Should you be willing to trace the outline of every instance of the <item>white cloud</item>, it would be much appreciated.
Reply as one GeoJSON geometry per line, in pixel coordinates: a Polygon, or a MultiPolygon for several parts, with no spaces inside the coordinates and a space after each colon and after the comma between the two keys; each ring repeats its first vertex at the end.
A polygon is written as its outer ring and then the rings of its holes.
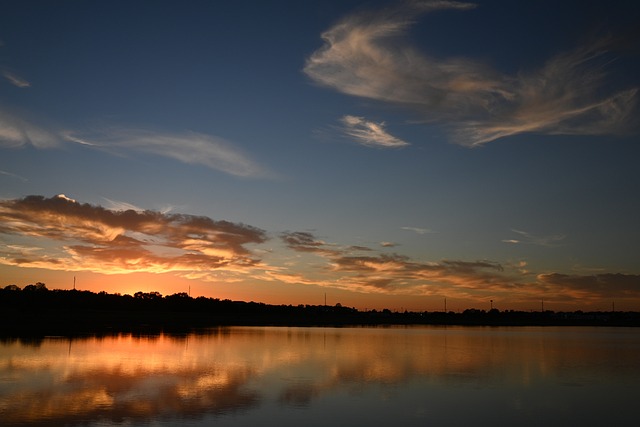
{"type": "Polygon", "coordinates": [[[16,178],[24,182],[28,182],[28,179],[19,175],[2,170],[0,170],[0,175],[8,176],[11,177],[16,178]]]}
{"type": "Polygon", "coordinates": [[[345,134],[351,137],[361,144],[371,146],[389,148],[397,148],[409,145],[408,143],[389,134],[385,129],[385,122],[378,123],[366,120],[362,117],[358,117],[349,115],[345,115],[340,119],[344,126],[343,130],[345,134]]]}
{"type": "Polygon", "coordinates": [[[425,234],[431,233],[434,232],[429,229],[421,228],[417,227],[413,227],[405,226],[406,227],[401,227],[401,229],[414,232],[418,234],[424,235],[425,234]]]}
{"type": "Polygon", "coordinates": [[[61,193],[61,194],[56,195],[55,198],[63,200],[71,203],[75,204],[78,202],[74,199],[70,198],[64,194],[61,193]]]}
{"type": "MultiPolygon", "coordinates": [[[[144,212],[144,209],[127,202],[111,200],[111,199],[104,197],[103,198],[108,204],[106,208],[113,211],[125,211],[130,210],[138,212],[144,212]]],[[[168,213],[160,211],[162,213],[168,213]]]]}
{"type": "Polygon", "coordinates": [[[27,145],[31,145],[37,148],[51,148],[59,145],[61,138],[58,132],[49,129],[45,126],[40,125],[31,120],[12,114],[0,109],[0,148],[15,148],[27,145]]]}
{"type": "Polygon", "coordinates": [[[12,84],[17,87],[22,88],[30,87],[31,86],[30,82],[14,73],[4,69],[3,71],[2,69],[2,74],[5,78],[7,80],[12,84]]]}
{"type": "Polygon", "coordinates": [[[253,161],[244,153],[230,143],[219,137],[194,132],[176,133],[165,133],[136,129],[115,129],[90,137],[79,136],[70,133],[65,137],[71,141],[87,145],[91,145],[111,151],[121,152],[130,150],[148,153],[174,159],[187,164],[198,164],[213,169],[222,171],[232,175],[244,177],[262,177],[271,175],[268,171],[253,161]]]}
{"type": "Polygon", "coordinates": [[[72,132],[64,132],[63,136],[65,140],[77,143],[81,145],[90,146],[97,146],[96,144],[86,141],[75,136],[74,136],[72,132]]]}
{"type": "Polygon", "coordinates": [[[312,54],[305,63],[304,72],[317,83],[347,94],[403,106],[419,114],[426,123],[440,123],[448,129],[454,142],[474,147],[501,138],[526,132],[550,134],[613,134],[623,132],[632,124],[638,96],[638,88],[631,88],[609,93],[604,89],[605,71],[610,44],[605,40],[553,57],[538,69],[521,71],[514,75],[505,75],[480,62],[463,58],[435,58],[418,51],[401,39],[418,14],[437,9],[471,9],[473,4],[446,1],[408,2],[395,9],[350,15],[323,33],[324,46],[312,54]]]}
{"type": "Polygon", "coordinates": [[[506,239],[502,242],[509,243],[523,243],[536,245],[541,246],[551,247],[559,245],[561,241],[567,237],[564,235],[555,235],[537,236],[525,231],[513,229],[511,231],[521,236],[521,240],[511,239],[506,239]]]}
{"type": "Polygon", "coordinates": [[[62,131],[51,125],[43,125],[31,119],[0,109],[0,148],[18,148],[29,145],[41,149],[58,147],[65,141],[121,154],[131,151],[143,152],[170,158],[188,164],[197,164],[233,175],[244,177],[271,177],[274,173],[259,165],[246,154],[232,144],[219,137],[194,132],[166,133],[135,129],[113,129],[87,136],[81,131],[62,131]]]}

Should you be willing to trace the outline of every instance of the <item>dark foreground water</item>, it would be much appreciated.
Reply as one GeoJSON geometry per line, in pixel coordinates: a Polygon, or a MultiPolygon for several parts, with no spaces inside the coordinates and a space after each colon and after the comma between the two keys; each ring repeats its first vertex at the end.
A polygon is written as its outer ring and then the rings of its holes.
{"type": "Polygon", "coordinates": [[[216,328],[199,335],[142,337],[127,335],[98,338],[74,339],[53,336],[40,341],[6,340],[0,343],[0,425],[174,426],[430,426],[450,425],[587,426],[640,425],[640,328],[520,327],[302,328],[216,328]]]}

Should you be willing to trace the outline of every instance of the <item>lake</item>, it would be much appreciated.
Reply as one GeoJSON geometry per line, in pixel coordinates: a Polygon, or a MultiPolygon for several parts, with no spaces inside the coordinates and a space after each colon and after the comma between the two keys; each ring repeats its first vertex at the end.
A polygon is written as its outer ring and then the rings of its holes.
{"type": "Polygon", "coordinates": [[[459,426],[463,425],[578,426],[628,425],[638,423],[638,398],[640,394],[640,328],[544,327],[423,327],[335,328],[225,327],[184,335],[135,336],[130,334],[81,338],[49,337],[39,340],[0,339],[0,425],[165,426],[459,426]]]}

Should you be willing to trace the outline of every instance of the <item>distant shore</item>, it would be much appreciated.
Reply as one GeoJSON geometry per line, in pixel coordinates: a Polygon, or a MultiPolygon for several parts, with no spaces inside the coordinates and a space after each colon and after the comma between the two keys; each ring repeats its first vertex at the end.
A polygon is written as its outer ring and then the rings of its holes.
{"type": "Polygon", "coordinates": [[[272,305],[261,303],[225,300],[201,297],[193,298],[183,292],[164,297],[157,292],[137,292],[134,296],[71,290],[48,290],[42,286],[38,288],[12,289],[0,289],[0,336],[38,335],[73,335],[127,332],[144,333],[171,332],[188,332],[196,329],[219,326],[373,326],[396,325],[453,325],[488,326],[640,326],[640,313],[615,311],[606,312],[502,311],[496,309],[488,310],[468,309],[461,312],[393,312],[387,309],[363,311],[343,306],[307,305],[272,305]]]}

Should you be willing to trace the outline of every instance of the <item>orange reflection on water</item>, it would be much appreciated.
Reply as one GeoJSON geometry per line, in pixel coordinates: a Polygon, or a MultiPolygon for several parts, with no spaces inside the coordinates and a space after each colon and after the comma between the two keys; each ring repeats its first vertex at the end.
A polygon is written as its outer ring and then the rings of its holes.
{"type": "Polygon", "coordinates": [[[187,417],[191,419],[208,415],[250,410],[265,402],[304,407],[322,396],[341,390],[373,384],[399,384],[420,381],[435,387],[468,386],[529,387],[564,380],[594,382],[603,371],[591,372],[587,366],[600,366],[614,354],[617,362],[604,372],[624,379],[625,371],[635,368],[640,352],[639,346],[628,348],[628,341],[616,341],[616,330],[606,330],[607,335],[593,338],[593,329],[565,328],[442,328],[219,328],[203,334],[144,337],[125,335],[80,339],[49,338],[35,344],[16,341],[0,343],[0,414],[4,423],[36,422],[54,425],[83,423],[96,421],[151,420],[187,417]]]}
{"type": "Polygon", "coordinates": [[[189,337],[175,338],[167,336],[151,337],[135,337],[128,334],[100,339],[94,338],[77,340],[47,339],[38,346],[26,346],[16,343],[0,347],[0,370],[3,378],[9,378],[8,385],[0,396],[0,411],[5,422],[10,423],[41,421],[67,423],[80,420],[107,418],[112,420],[125,418],[146,419],[162,414],[172,415],[233,410],[256,402],[255,392],[241,391],[240,387],[252,375],[251,368],[231,361],[229,348],[221,348],[220,342],[225,339],[218,335],[208,335],[206,339],[194,340],[189,337]]]}

